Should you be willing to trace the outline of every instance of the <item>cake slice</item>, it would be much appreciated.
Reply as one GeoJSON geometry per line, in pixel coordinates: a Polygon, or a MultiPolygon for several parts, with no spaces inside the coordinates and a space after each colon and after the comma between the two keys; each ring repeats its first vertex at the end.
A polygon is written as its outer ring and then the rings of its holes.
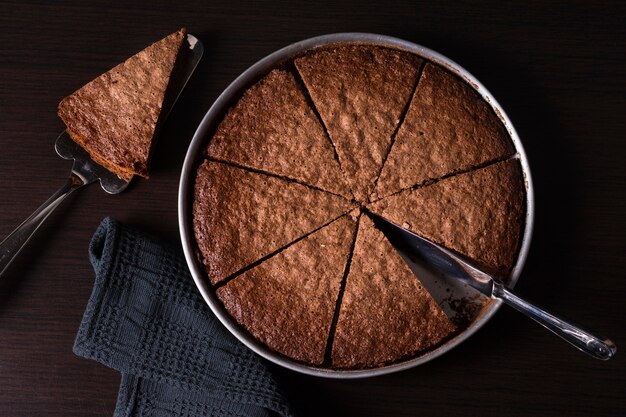
{"type": "Polygon", "coordinates": [[[349,215],[345,215],[242,274],[217,290],[217,295],[234,318],[256,338],[273,350],[292,358],[313,365],[322,365],[332,319],[339,290],[354,238],[356,223],[349,215]]]}
{"type": "Polygon", "coordinates": [[[427,181],[513,155],[515,151],[510,138],[502,123],[493,110],[471,87],[457,77],[441,67],[427,63],[424,69],[404,120],[398,131],[397,136],[382,170],[376,189],[376,199],[427,181]]]}
{"type": "Polygon", "coordinates": [[[395,50],[365,45],[354,45],[324,49],[296,59],[295,64],[326,127],[338,154],[340,164],[347,177],[355,198],[361,202],[367,202],[390,146],[393,134],[413,91],[422,61],[414,55],[395,50]]]}
{"type": "Polygon", "coordinates": [[[203,262],[212,283],[216,284],[247,266],[267,256],[311,232],[331,222],[354,207],[352,203],[342,197],[282,179],[249,171],[214,161],[205,161],[198,169],[195,187],[195,199],[193,209],[195,235],[203,262]]]}
{"type": "Polygon", "coordinates": [[[520,163],[516,158],[494,164],[481,169],[447,178],[425,187],[407,190],[383,199],[367,207],[373,212],[424,237],[477,261],[482,266],[506,278],[515,262],[522,234],[524,207],[524,188],[520,163]]]}
{"type": "Polygon", "coordinates": [[[161,111],[170,79],[186,35],[186,29],[180,29],[143,50],[87,84],[60,102],[58,110],[58,114],[65,124],[70,137],[87,151],[93,160],[125,180],[129,180],[134,174],[148,178],[148,165],[152,141],[162,116],[161,111]]]}
{"type": "Polygon", "coordinates": [[[368,368],[377,366],[431,349],[455,331],[455,327],[386,238],[383,233],[376,228],[369,217],[361,215],[356,241],[343,296],[332,348],[332,367],[337,368],[368,368]]]}
{"type": "Polygon", "coordinates": [[[241,99],[228,113],[220,124],[209,144],[206,152],[209,157],[293,179],[303,183],[341,195],[351,199],[352,195],[341,171],[331,143],[297,83],[292,73],[282,70],[273,70],[270,74],[246,91],[241,99]]]}

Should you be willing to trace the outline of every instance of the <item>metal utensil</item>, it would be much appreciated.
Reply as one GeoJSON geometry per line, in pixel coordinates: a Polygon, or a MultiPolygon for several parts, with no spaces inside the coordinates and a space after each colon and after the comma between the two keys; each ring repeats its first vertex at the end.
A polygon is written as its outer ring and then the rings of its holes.
{"type": "Polygon", "coordinates": [[[443,272],[445,276],[453,278],[475,289],[488,297],[501,300],[506,304],[534,320],[580,350],[597,359],[607,360],[613,357],[616,352],[616,346],[611,340],[596,335],[555,316],[514,294],[509,290],[498,279],[474,266],[462,257],[445,248],[395,224],[375,214],[369,213],[377,225],[392,242],[413,253],[436,269],[443,272]]]}
{"type": "MultiPolygon", "coordinates": [[[[131,180],[126,181],[94,162],[86,151],[72,140],[65,130],[58,137],[55,144],[56,151],[62,158],[74,160],[69,179],[66,183],[7,237],[0,244],[0,277],[7,268],[51,213],[74,191],[99,180],[103,190],[111,194],[117,194],[126,189],[131,180]]],[[[189,46],[189,52],[181,64],[179,76],[172,78],[172,82],[173,100],[163,104],[169,107],[161,109],[167,117],[198,64],[203,54],[203,44],[193,35],[188,34],[187,39],[189,46]]]]}

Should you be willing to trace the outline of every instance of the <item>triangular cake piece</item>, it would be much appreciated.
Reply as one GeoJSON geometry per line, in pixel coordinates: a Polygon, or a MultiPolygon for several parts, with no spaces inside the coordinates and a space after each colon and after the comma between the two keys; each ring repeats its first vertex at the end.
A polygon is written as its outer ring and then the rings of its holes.
{"type": "Polygon", "coordinates": [[[347,278],[332,348],[332,367],[337,368],[370,368],[413,355],[433,348],[454,332],[455,327],[387,239],[382,232],[377,229],[371,219],[365,215],[360,218],[355,246],[347,278]]]}
{"type": "Polygon", "coordinates": [[[70,137],[87,151],[93,160],[122,178],[128,180],[134,175],[148,178],[148,165],[152,142],[161,114],[162,106],[170,79],[186,35],[185,28],[176,32],[153,44],[84,86],[60,102],[57,113],[66,125],[70,137]]]}
{"type": "Polygon", "coordinates": [[[195,187],[195,199],[193,208],[195,237],[210,280],[215,284],[299,238],[329,223],[354,207],[352,203],[342,197],[282,179],[241,169],[217,162],[205,161],[198,169],[195,187]]]}
{"type": "Polygon", "coordinates": [[[394,132],[413,91],[422,61],[414,55],[391,49],[362,45],[323,49],[295,60],[295,64],[302,78],[335,146],[341,166],[347,177],[355,197],[359,202],[367,202],[390,146],[394,132]]]}
{"type": "Polygon", "coordinates": [[[376,196],[379,198],[427,181],[513,155],[515,151],[510,138],[501,121],[490,106],[468,85],[459,78],[441,67],[426,63],[413,98],[382,171],[376,187],[376,196]]]}
{"type": "Polygon", "coordinates": [[[217,290],[217,295],[234,318],[257,339],[273,350],[311,365],[322,365],[338,294],[354,238],[357,223],[349,215],[345,215],[242,274],[217,290]]]}
{"type": "Polygon", "coordinates": [[[282,70],[273,70],[270,74],[246,91],[241,99],[228,113],[219,126],[208,146],[207,153],[209,157],[221,160],[285,177],[351,198],[352,195],[336,158],[332,145],[323,128],[292,73],[282,70]]]}
{"type": "Polygon", "coordinates": [[[422,188],[407,190],[383,199],[367,207],[373,212],[422,236],[468,257],[494,272],[507,276],[514,264],[522,235],[524,208],[524,188],[520,163],[516,158],[494,164],[481,169],[447,178],[422,188]]]}

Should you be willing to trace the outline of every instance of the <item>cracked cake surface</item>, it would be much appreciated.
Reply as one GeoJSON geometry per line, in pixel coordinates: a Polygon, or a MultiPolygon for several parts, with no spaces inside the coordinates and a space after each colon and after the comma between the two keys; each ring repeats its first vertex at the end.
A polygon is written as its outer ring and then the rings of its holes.
{"type": "Polygon", "coordinates": [[[407,190],[381,200],[368,206],[371,211],[422,236],[470,258],[493,271],[506,277],[515,263],[521,238],[524,209],[524,188],[520,164],[517,159],[510,159],[477,170],[447,178],[430,185],[412,190],[407,190]]]}
{"type": "Polygon", "coordinates": [[[303,80],[336,148],[341,165],[356,199],[365,203],[372,191],[402,112],[408,102],[419,73],[422,60],[413,54],[386,48],[359,45],[323,49],[295,60],[295,65],[303,80]]]}
{"type": "Polygon", "coordinates": [[[62,100],[58,108],[58,114],[65,124],[70,137],[88,152],[93,160],[125,180],[129,180],[134,174],[148,178],[148,164],[154,136],[161,117],[161,110],[172,73],[186,36],[186,29],[180,30],[153,44],[107,72],[101,75],[62,100]]]}
{"type": "Polygon", "coordinates": [[[330,141],[292,73],[284,70],[273,70],[260,81],[251,87],[228,113],[220,124],[206,150],[207,156],[290,178],[350,198],[352,195],[337,161],[330,141]]]}
{"type": "Polygon", "coordinates": [[[502,123],[493,110],[472,88],[456,76],[441,67],[428,63],[425,66],[403,123],[400,127],[377,184],[375,194],[379,198],[427,181],[512,155],[515,151],[509,136],[502,123]]]}
{"type": "Polygon", "coordinates": [[[523,232],[526,200],[524,178],[510,137],[497,115],[472,87],[445,69],[406,52],[371,45],[353,44],[316,48],[269,72],[234,104],[210,140],[197,173],[193,214],[198,252],[223,307],[253,337],[273,351],[311,366],[336,369],[374,368],[412,358],[439,347],[464,328],[455,326],[368,215],[367,210],[470,258],[475,263],[507,279],[516,261],[523,232]]]}
{"type": "Polygon", "coordinates": [[[332,366],[338,368],[368,368],[378,366],[413,354],[418,351],[425,351],[435,346],[454,331],[455,327],[388,240],[367,215],[363,215],[360,219],[354,251],[347,278],[332,348],[332,366]]]}
{"type": "Polygon", "coordinates": [[[210,280],[215,284],[308,233],[332,221],[353,208],[352,204],[344,198],[282,179],[244,170],[214,161],[206,161],[199,167],[196,179],[193,212],[195,237],[210,280]]]}
{"type": "Polygon", "coordinates": [[[354,236],[356,221],[346,214],[323,228],[300,240],[264,262],[240,275],[217,290],[217,295],[234,318],[253,335],[273,350],[297,360],[316,365],[322,365],[338,294],[354,236]]]}

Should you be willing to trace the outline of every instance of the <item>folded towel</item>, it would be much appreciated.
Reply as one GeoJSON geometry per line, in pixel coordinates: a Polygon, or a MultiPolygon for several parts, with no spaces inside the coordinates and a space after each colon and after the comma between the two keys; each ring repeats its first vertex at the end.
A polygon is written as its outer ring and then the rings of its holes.
{"type": "Polygon", "coordinates": [[[87,305],[74,346],[76,355],[95,360],[122,373],[122,380],[115,412],[115,417],[156,416],[194,417],[199,416],[249,416],[294,415],[264,362],[232,336],[213,315],[197,291],[180,250],[170,247],[147,235],[126,227],[108,217],[100,225],[90,243],[90,259],[96,274],[94,289],[87,305]]]}

